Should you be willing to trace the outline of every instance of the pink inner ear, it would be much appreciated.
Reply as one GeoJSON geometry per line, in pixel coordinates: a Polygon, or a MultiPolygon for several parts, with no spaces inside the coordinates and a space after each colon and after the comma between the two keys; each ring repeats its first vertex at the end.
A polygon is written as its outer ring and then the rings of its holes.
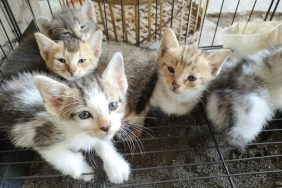
{"type": "Polygon", "coordinates": [[[61,107],[63,103],[63,99],[59,97],[55,97],[51,100],[51,104],[53,108],[57,109],[61,107]]]}

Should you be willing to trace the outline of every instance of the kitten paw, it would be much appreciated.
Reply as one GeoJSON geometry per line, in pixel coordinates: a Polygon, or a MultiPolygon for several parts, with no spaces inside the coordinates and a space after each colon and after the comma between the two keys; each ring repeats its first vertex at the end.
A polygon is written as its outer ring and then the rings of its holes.
{"type": "Polygon", "coordinates": [[[72,171],[74,172],[70,175],[75,179],[80,179],[84,181],[89,181],[93,179],[94,179],[94,174],[93,174],[94,172],[92,168],[87,164],[86,163],[82,165],[81,168],[78,168],[72,171]]]}
{"type": "Polygon", "coordinates": [[[119,159],[121,160],[117,160],[113,161],[111,165],[104,165],[104,167],[109,179],[112,183],[117,183],[115,184],[123,183],[123,182],[128,180],[130,173],[130,168],[129,163],[128,163],[123,159],[119,159]]]}
{"type": "Polygon", "coordinates": [[[241,135],[237,133],[234,131],[228,131],[225,136],[225,139],[228,143],[229,144],[236,147],[236,148],[242,152],[246,150],[245,149],[247,145],[249,142],[248,140],[241,135]]]}

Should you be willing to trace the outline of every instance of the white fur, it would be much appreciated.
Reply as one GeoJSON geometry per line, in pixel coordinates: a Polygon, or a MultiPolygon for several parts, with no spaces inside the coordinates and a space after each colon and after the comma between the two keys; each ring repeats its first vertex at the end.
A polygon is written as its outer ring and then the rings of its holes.
{"type": "Polygon", "coordinates": [[[159,79],[156,84],[156,86],[153,92],[153,94],[150,100],[150,104],[155,107],[160,107],[161,110],[169,115],[173,114],[176,115],[183,115],[191,111],[198,101],[201,96],[203,91],[204,91],[205,87],[203,85],[203,88],[195,90],[190,90],[185,93],[183,93],[177,94],[168,89],[161,79],[159,79]]]}
{"type": "Polygon", "coordinates": [[[253,141],[263,128],[266,125],[267,121],[271,119],[273,115],[273,111],[271,107],[268,102],[264,99],[260,97],[255,94],[250,94],[246,96],[245,96],[251,104],[251,108],[247,114],[244,108],[243,110],[241,105],[238,105],[234,104],[234,111],[235,119],[236,119],[235,123],[227,133],[228,138],[227,138],[229,143],[233,145],[241,147],[250,142],[253,141]]]}

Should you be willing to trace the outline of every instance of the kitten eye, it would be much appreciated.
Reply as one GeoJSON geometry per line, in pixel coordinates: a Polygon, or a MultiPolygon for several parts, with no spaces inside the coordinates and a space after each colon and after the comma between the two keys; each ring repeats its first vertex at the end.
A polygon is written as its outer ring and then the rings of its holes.
{"type": "Polygon", "coordinates": [[[78,115],[80,119],[88,119],[92,117],[93,116],[89,113],[91,112],[85,111],[81,111],[83,112],[79,113],[79,115],[78,115]]]}
{"type": "Polygon", "coordinates": [[[86,59],[80,59],[78,63],[85,63],[86,61],[86,59]]]}
{"type": "Polygon", "coordinates": [[[187,79],[190,81],[195,81],[197,78],[194,76],[190,75],[190,77],[189,75],[187,79]]]}
{"type": "Polygon", "coordinates": [[[110,111],[113,111],[117,109],[118,107],[118,102],[113,102],[109,103],[108,107],[110,111]]]}
{"type": "Polygon", "coordinates": [[[168,65],[168,70],[170,73],[174,73],[175,72],[173,67],[169,66],[168,65]]]}
{"type": "Polygon", "coordinates": [[[58,58],[57,60],[62,63],[66,63],[66,60],[63,58],[58,58]]]}
{"type": "Polygon", "coordinates": [[[69,36],[70,34],[70,32],[68,31],[64,32],[61,34],[64,36],[69,36]]]}
{"type": "Polygon", "coordinates": [[[83,24],[85,25],[81,25],[80,28],[82,30],[84,30],[87,26],[87,24],[83,24]]]}

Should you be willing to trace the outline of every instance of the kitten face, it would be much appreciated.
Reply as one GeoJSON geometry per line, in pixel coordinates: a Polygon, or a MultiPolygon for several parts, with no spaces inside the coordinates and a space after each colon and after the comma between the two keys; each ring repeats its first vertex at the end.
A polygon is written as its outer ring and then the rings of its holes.
{"type": "Polygon", "coordinates": [[[97,31],[89,41],[83,42],[77,39],[73,38],[69,38],[63,41],[55,42],[40,33],[36,33],[35,36],[37,42],[40,50],[40,53],[45,62],[48,69],[53,72],[69,80],[73,80],[81,77],[93,71],[97,66],[99,58],[101,53],[102,37],[102,31],[97,31]]]}
{"type": "Polygon", "coordinates": [[[37,20],[40,31],[51,38],[55,40],[63,40],[69,37],[74,37],[84,41],[86,41],[89,39],[96,29],[96,25],[97,21],[94,6],[90,0],[86,0],[83,4],[80,10],[66,10],[59,13],[55,15],[51,20],[45,17],[39,17],[37,20]]]}
{"type": "Polygon", "coordinates": [[[36,77],[36,84],[43,98],[47,111],[61,120],[65,124],[81,130],[83,132],[95,137],[102,139],[111,139],[121,126],[121,119],[124,115],[126,99],[125,99],[127,87],[127,81],[124,72],[122,55],[118,53],[113,56],[113,57],[103,74],[101,78],[98,79],[95,75],[89,75],[78,80],[69,86],[53,80],[47,77],[39,76],[36,77]],[[109,85],[116,86],[113,88],[109,89],[109,85]]]}
{"type": "Polygon", "coordinates": [[[159,77],[164,83],[167,89],[177,94],[193,92],[193,91],[198,90],[204,87],[212,80],[217,76],[223,64],[227,58],[230,54],[230,51],[228,50],[219,51],[209,55],[203,52],[194,44],[183,46],[179,46],[178,42],[172,30],[168,29],[164,34],[159,53],[158,65],[158,69],[159,77]]]}

